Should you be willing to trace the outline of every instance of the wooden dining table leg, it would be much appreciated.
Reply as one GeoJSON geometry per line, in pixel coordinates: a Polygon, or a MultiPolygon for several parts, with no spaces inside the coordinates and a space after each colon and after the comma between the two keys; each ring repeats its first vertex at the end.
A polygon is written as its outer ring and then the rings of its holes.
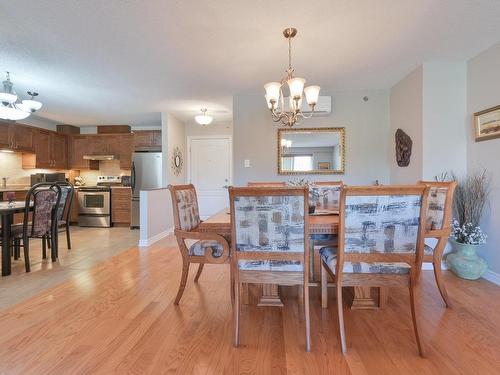
{"type": "Polygon", "coordinates": [[[353,287],[353,297],[351,307],[351,309],[355,310],[372,309],[380,308],[379,304],[380,300],[379,301],[380,290],[376,290],[381,288],[367,287],[353,287]]]}
{"type": "Polygon", "coordinates": [[[11,257],[10,253],[11,231],[11,227],[13,219],[13,214],[3,214],[2,217],[2,276],[7,276],[11,274],[11,257]]]}
{"type": "Polygon", "coordinates": [[[262,291],[261,295],[259,299],[258,306],[267,306],[282,307],[283,303],[279,295],[278,285],[274,284],[262,284],[262,291]]]}

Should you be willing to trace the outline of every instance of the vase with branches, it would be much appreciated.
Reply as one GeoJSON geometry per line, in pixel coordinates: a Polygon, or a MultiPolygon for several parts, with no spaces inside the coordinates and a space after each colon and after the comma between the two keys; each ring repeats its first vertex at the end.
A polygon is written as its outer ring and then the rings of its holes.
{"type": "Polygon", "coordinates": [[[454,196],[454,218],[452,224],[451,241],[454,252],[448,255],[447,261],[450,268],[457,276],[467,279],[477,279],[483,275],[487,268],[486,262],[477,255],[477,248],[486,243],[487,235],[480,229],[480,222],[485,209],[488,203],[488,199],[490,191],[490,179],[486,170],[477,170],[470,172],[464,179],[459,179],[454,175],[451,176],[458,182],[454,196]]]}

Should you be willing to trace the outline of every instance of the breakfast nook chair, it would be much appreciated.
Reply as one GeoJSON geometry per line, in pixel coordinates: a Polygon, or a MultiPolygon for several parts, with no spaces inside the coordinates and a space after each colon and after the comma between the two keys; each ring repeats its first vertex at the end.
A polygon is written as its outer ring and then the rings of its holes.
{"type": "MultiPolygon", "coordinates": [[[[451,233],[451,221],[454,192],[457,184],[455,181],[449,182],[423,181],[418,182],[430,187],[427,205],[425,228],[425,238],[428,239],[432,238],[437,240],[436,246],[432,247],[425,243],[423,261],[426,262],[432,262],[433,266],[436,283],[446,307],[452,306],[445,286],[441,269],[443,253],[449,237],[451,233]]],[[[420,274],[421,270],[420,268],[417,273],[417,279],[420,274]]]]}
{"type": "Polygon", "coordinates": [[[26,273],[30,271],[29,244],[30,238],[42,238],[43,250],[45,254],[45,240],[50,239],[52,243],[51,250],[51,256],[53,263],[57,258],[57,244],[55,239],[57,234],[57,220],[56,207],[58,207],[61,196],[61,189],[57,184],[49,183],[40,183],[33,186],[28,192],[26,197],[24,215],[22,224],[17,224],[10,226],[14,244],[14,251],[18,254],[21,246],[23,247],[26,273]]]}
{"type": "Polygon", "coordinates": [[[309,258],[307,254],[309,238],[308,217],[308,193],[307,188],[267,187],[251,187],[241,188],[229,187],[232,232],[231,239],[231,264],[234,274],[235,302],[233,306],[234,312],[234,346],[239,347],[240,305],[240,283],[248,283],[286,285],[292,286],[301,285],[305,324],[306,350],[310,352],[310,328],[308,278],[308,266],[309,258]]]}
{"type": "MultiPolygon", "coordinates": [[[[174,233],[182,256],[183,264],[181,279],[177,295],[174,304],[178,305],[184,291],[189,271],[189,267],[191,263],[198,263],[198,270],[194,280],[197,282],[206,263],[215,264],[225,263],[229,261],[229,245],[225,238],[215,233],[203,233],[197,231],[197,227],[201,222],[200,218],[196,191],[194,185],[169,185],[168,188],[171,194],[175,229],[174,233]]],[[[233,278],[231,272],[231,285],[233,278]]],[[[230,290],[232,292],[233,288],[231,286],[230,290]]],[[[231,295],[232,299],[235,297],[231,295]]]]}
{"type": "MultiPolygon", "coordinates": [[[[327,273],[332,277],[335,283],[340,337],[342,351],[345,355],[347,349],[343,315],[342,286],[388,287],[405,287],[409,289],[411,311],[414,331],[419,352],[423,357],[424,351],[416,315],[414,289],[417,279],[417,272],[421,265],[423,254],[425,217],[429,187],[422,185],[413,186],[390,186],[344,187],[341,194],[340,205],[339,239],[337,248],[325,247],[320,250],[323,276],[327,273]]],[[[327,298],[326,289],[326,277],[322,277],[322,298],[327,298]]],[[[326,307],[326,301],[322,301],[322,305],[326,307]]]]}

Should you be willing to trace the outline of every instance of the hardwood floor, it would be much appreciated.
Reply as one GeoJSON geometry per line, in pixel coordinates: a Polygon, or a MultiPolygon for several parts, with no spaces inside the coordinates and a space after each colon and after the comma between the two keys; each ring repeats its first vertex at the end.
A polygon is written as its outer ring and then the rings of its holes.
{"type": "Polygon", "coordinates": [[[84,270],[90,269],[97,264],[123,251],[135,246],[138,242],[139,230],[131,231],[128,227],[94,228],[71,226],[72,250],[68,251],[64,232],[59,234],[59,261],[53,263],[50,259],[50,251],[48,259],[42,260],[41,240],[37,239],[30,240],[31,273],[25,273],[24,258],[22,257],[18,260],[12,260],[12,275],[0,279],[0,308],[6,308],[35,295],[50,287],[57,285],[84,270]]]}
{"type": "Polygon", "coordinates": [[[147,249],[132,248],[106,260],[92,268],[75,274],[62,283],[14,306],[0,311],[0,374],[160,374],[167,373],[192,374],[499,374],[500,367],[500,288],[484,280],[473,282],[462,280],[445,271],[445,278],[454,309],[445,309],[430,271],[425,271],[417,292],[417,308],[420,318],[427,358],[419,358],[412,330],[407,290],[391,289],[387,307],[377,311],[345,310],[348,351],[346,356],[341,356],[334,300],[328,310],[321,309],[319,290],[311,288],[311,324],[312,352],[305,352],[302,322],[296,299],[296,288],[287,288],[282,292],[285,308],[259,307],[244,304],[241,316],[241,348],[232,348],[231,303],[229,289],[229,270],[227,265],[206,265],[198,284],[192,283],[196,270],[192,269],[184,295],[178,307],[173,304],[177,290],[182,260],[170,236],[147,249]]]}

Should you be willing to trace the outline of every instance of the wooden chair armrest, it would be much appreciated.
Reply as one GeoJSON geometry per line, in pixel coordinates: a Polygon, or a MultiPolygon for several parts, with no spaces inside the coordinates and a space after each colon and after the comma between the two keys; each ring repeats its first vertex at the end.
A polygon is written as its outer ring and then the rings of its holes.
{"type": "Polygon", "coordinates": [[[208,263],[223,263],[227,261],[230,255],[230,248],[228,243],[226,239],[222,236],[216,233],[188,231],[184,231],[176,229],[174,232],[177,238],[179,245],[183,245],[186,254],[188,250],[186,246],[184,241],[189,239],[196,240],[208,240],[215,241],[220,244],[223,248],[223,254],[219,257],[213,257],[212,247],[207,247],[205,251],[204,257],[208,263]]]}
{"type": "Polygon", "coordinates": [[[447,227],[449,228],[445,228],[436,230],[426,230],[425,233],[425,238],[434,238],[449,237],[451,233],[451,228],[447,227]]]}

